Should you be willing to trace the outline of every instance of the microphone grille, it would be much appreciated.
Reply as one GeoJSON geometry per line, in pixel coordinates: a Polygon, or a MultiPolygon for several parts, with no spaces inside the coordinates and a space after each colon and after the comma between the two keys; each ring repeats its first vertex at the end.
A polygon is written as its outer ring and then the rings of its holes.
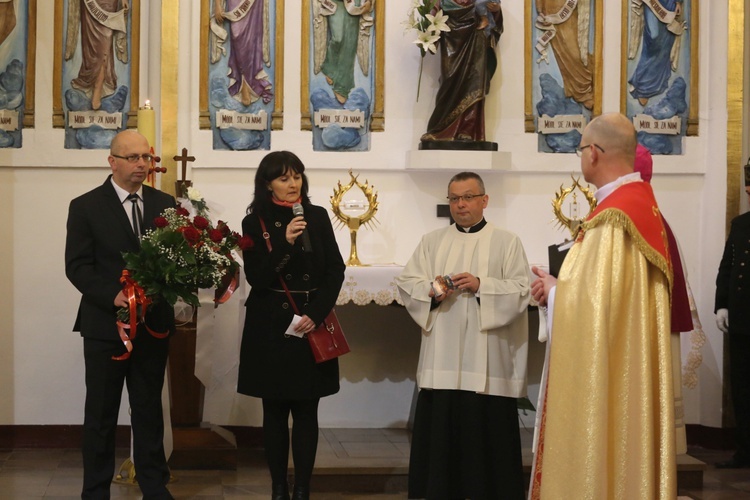
{"type": "Polygon", "coordinates": [[[297,216],[304,215],[304,210],[303,206],[299,203],[294,203],[292,209],[294,215],[297,216]]]}

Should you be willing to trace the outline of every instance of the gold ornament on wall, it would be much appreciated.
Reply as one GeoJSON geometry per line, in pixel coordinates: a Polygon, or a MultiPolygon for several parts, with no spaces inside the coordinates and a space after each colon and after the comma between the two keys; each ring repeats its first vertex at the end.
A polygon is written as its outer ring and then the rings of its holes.
{"type": "Polygon", "coordinates": [[[358,229],[362,226],[376,222],[375,216],[378,207],[377,194],[367,180],[363,184],[358,181],[356,176],[349,169],[350,181],[345,187],[339,181],[330,199],[333,212],[337,219],[337,227],[349,227],[351,246],[350,255],[346,266],[365,266],[359,259],[357,253],[356,238],[358,229]],[[359,190],[350,191],[355,185],[359,190]]]}
{"type": "Polygon", "coordinates": [[[560,191],[556,193],[556,197],[552,200],[553,211],[557,224],[561,227],[567,228],[571,234],[571,238],[575,238],[580,226],[585,220],[588,215],[596,208],[597,202],[591,190],[588,186],[584,188],[579,182],[579,178],[570,175],[574,183],[569,187],[560,186],[560,191]],[[580,214],[580,204],[578,200],[578,194],[576,190],[580,191],[587,202],[589,210],[583,215],[580,214]],[[572,194],[572,200],[568,204],[568,216],[565,215],[563,208],[565,199],[572,194]]]}

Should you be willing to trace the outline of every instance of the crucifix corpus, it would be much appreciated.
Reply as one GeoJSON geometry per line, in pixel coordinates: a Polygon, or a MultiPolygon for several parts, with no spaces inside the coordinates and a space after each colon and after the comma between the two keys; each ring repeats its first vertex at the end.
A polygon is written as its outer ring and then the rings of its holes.
{"type": "Polygon", "coordinates": [[[178,198],[183,198],[187,197],[187,188],[191,186],[193,182],[186,178],[188,162],[195,162],[195,156],[188,156],[188,152],[187,148],[182,148],[182,154],[173,156],[173,161],[181,163],[181,179],[176,182],[175,192],[178,198]]]}

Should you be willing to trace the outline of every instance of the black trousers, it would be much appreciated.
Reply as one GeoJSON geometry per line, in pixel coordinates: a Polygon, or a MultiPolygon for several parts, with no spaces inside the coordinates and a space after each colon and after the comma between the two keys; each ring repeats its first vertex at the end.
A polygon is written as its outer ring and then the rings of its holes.
{"type": "Polygon", "coordinates": [[[744,335],[728,334],[729,342],[730,376],[731,392],[736,424],[736,444],[737,448],[735,457],[740,461],[746,463],[750,462],[750,335],[744,335]]]}
{"type": "Polygon", "coordinates": [[[288,421],[290,412],[293,420],[292,435],[292,452],[295,474],[295,487],[309,488],[314,465],[318,441],[318,410],[319,398],[307,400],[289,400],[267,399],[263,398],[263,429],[265,453],[273,484],[278,485],[286,484],[289,449],[289,430],[288,421]]]}
{"type": "Polygon", "coordinates": [[[131,413],[131,422],[133,438],[133,457],[137,480],[145,499],[172,499],[166,487],[170,477],[163,446],[164,429],[161,397],[168,351],[168,339],[157,339],[139,328],[130,359],[116,362],[111,356],[118,356],[126,352],[122,342],[84,338],[84,349],[86,394],[82,444],[84,475],[82,498],[101,499],[110,497],[110,487],[115,467],[115,435],[123,385],[127,383],[131,413]]]}

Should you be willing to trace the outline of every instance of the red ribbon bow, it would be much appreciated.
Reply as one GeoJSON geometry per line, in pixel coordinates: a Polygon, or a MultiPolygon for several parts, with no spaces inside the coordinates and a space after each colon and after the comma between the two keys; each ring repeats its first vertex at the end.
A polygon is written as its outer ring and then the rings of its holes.
{"type": "Polygon", "coordinates": [[[162,339],[168,337],[169,331],[161,333],[152,330],[145,324],[145,316],[147,308],[152,302],[150,298],[146,295],[144,290],[137,282],[132,279],[128,270],[123,270],[120,280],[128,303],[129,317],[129,321],[127,324],[117,319],[117,324],[119,335],[127,350],[122,356],[112,356],[113,360],[121,361],[129,358],[133,348],[132,341],[136,335],[138,323],[143,323],[148,333],[157,338],[162,339]],[[138,307],[140,304],[140,315],[138,307]]]}

